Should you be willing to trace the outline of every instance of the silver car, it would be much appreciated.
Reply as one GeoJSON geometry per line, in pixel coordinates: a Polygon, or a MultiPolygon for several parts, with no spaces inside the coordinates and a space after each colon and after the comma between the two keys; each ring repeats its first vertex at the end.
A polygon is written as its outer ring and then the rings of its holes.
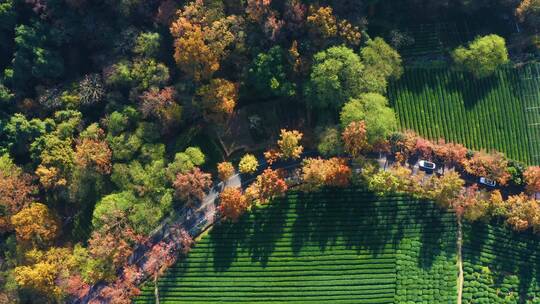
{"type": "Polygon", "coordinates": [[[489,179],[485,177],[480,177],[479,182],[479,183],[490,187],[494,187],[496,186],[496,182],[493,180],[489,179]]]}
{"type": "Polygon", "coordinates": [[[425,160],[420,160],[418,164],[420,168],[422,168],[428,170],[435,170],[436,168],[436,164],[432,162],[425,160]]]}

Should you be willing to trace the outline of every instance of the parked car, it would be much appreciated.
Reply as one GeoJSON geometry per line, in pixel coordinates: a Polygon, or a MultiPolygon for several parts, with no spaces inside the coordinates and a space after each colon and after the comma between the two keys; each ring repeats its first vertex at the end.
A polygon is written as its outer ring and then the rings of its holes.
{"type": "Polygon", "coordinates": [[[494,187],[496,186],[496,182],[493,180],[491,180],[485,177],[480,177],[479,182],[479,183],[490,187],[494,187]]]}
{"type": "Polygon", "coordinates": [[[432,162],[425,160],[420,160],[418,164],[420,168],[422,168],[428,170],[435,170],[436,168],[436,164],[432,162]]]}

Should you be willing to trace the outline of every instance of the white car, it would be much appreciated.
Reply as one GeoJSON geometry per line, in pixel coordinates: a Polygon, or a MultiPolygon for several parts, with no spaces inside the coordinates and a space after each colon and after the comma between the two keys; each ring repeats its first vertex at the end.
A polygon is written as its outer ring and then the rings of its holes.
{"type": "Polygon", "coordinates": [[[422,168],[428,170],[435,170],[436,168],[436,164],[432,162],[425,160],[420,160],[418,164],[420,168],[422,168]]]}
{"type": "Polygon", "coordinates": [[[480,177],[479,182],[479,183],[490,187],[494,187],[496,186],[496,182],[494,180],[490,180],[490,179],[484,177],[480,177]]]}

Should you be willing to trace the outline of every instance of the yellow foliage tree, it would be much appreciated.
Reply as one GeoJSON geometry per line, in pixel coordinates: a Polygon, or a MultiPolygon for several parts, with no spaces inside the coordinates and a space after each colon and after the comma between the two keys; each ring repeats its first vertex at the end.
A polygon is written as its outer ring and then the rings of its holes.
{"type": "Polygon", "coordinates": [[[312,37],[318,41],[323,41],[327,40],[336,36],[338,29],[336,17],[334,16],[332,7],[321,7],[317,8],[311,5],[309,9],[309,14],[307,18],[307,23],[309,32],[312,37]]]}
{"type": "Polygon", "coordinates": [[[34,203],[12,216],[11,221],[16,233],[17,239],[22,242],[34,246],[45,246],[51,243],[58,235],[60,229],[57,217],[49,209],[46,205],[39,203],[34,203]]]}
{"type": "Polygon", "coordinates": [[[256,157],[251,154],[247,154],[242,157],[242,158],[239,163],[239,170],[241,173],[248,174],[252,174],[256,172],[259,164],[256,157]]]}
{"type": "Polygon", "coordinates": [[[284,159],[298,159],[303,152],[303,148],[300,144],[300,140],[302,139],[303,135],[302,133],[296,130],[289,131],[289,130],[282,129],[280,133],[280,138],[277,142],[280,150],[280,156],[284,159]]]}
{"type": "MultiPolygon", "coordinates": [[[[25,257],[27,262],[25,266],[19,266],[14,269],[14,277],[16,282],[20,287],[27,288],[37,291],[45,297],[51,299],[61,302],[65,294],[58,282],[68,277],[71,270],[75,268],[77,264],[75,257],[71,254],[71,250],[67,248],[52,248],[47,251],[41,251],[33,249],[26,253],[25,257]]],[[[44,303],[47,301],[41,301],[44,303]]]]}

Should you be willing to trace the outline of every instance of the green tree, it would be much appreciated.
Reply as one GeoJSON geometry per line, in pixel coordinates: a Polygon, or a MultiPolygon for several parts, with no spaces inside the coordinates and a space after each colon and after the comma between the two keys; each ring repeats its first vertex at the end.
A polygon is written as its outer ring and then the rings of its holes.
{"type": "Polygon", "coordinates": [[[503,37],[493,34],[482,37],[478,37],[466,47],[461,46],[453,51],[452,56],[457,66],[466,70],[471,73],[477,78],[483,78],[491,75],[502,65],[509,61],[505,41],[503,37]]]}
{"type": "Polygon", "coordinates": [[[361,51],[361,57],[365,66],[364,75],[364,81],[366,82],[366,86],[369,87],[371,92],[377,92],[384,93],[386,90],[388,78],[397,79],[402,75],[403,71],[401,55],[389,45],[381,38],[378,37],[368,41],[361,51]]]}
{"type": "Polygon", "coordinates": [[[135,46],[133,50],[135,54],[137,54],[146,57],[156,57],[158,53],[160,48],[161,38],[159,33],[151,32],[142,32],[137,38],[135,46]]]}
{"type": "Polygon", "coordinates": [[[169,181],[173,181],[178,173],[186,173],[193,169],[194,167],[204,165],[206,158],[203,152],[197,147],[189,147],[183,152],[176,153],[173,162],[169,163],[166,170],[167,177],[169,181]]]}
{"type": "Polygon", "coordinates": [[[2,130],[6,142],[1,145],[8,148],[13,155],[23,155],[28,152],[30,144],[37,138],[53,129],[55,124],[51,119],[43,120],[45,121],[36,118],[28,120],[23,114],[17,113],[11,117],[2,130]]]}
{"type": "Polygon", "coordinates": [[[317,145],[317,149],[322,156],[329,157],[338,155],[343,152],[343,144],[341,140],[341,136],[340,132],[337,127],[327,127],[319,136],[319,144],[317,145]]]}
{"type": "Polygon", "coordinates": [[[345,129],[352,121],[365,121],[368,137],[368,143],[373,144],[384,139],[393,131],[397,129],[397,119],[395,113],[388,105],[388,100],[382,95],[375,93],[368,93],[360,95],[357,99],[352,99],[344,105],[340,114],[340,120],[342,128],[345,129]]]}
{"type": "Polygon", "coordinates": [[[258,93],[265,97],[290,97],[295,95],[295,85],[287,79],[286,66],[286,62],[284,57],[282,48],[278,46],[274,46],[266,53],[260,53],[253,61],[249,70],[249,82],[255,89],[258,93]]]}
{"type": "Polygon", "coordinates": [[[306,97],[308,101],[308,105],[313,108],[329,108],[336,109],[340,107],[351,98],[357,96],[366,90],[363,79],[363,74],[364,66],[359,56],[352,50],[344,46],[336,46],[315,54],[313,66],[306,89],[306,97]]]}
{"type": "Polygon", "coordinates": [[[60,53],[50,46],[58,46],[58,41],[60,38],[58,33],[51,33],[48,27],[39,22],[34,22],[29,25],[20,25],[16,27],[15,34],[15,52],[13,60],[13,85],[18,88],[28,88],[31,80],[40,79],[56,79],[63,75],[64,71],[64,62],[60,53]]]}
{"type": "Polygon", "coordinates": [[[6,57],[10,55],[9,50],[13,43],[12,39],[12,35],[16,22],[16,13],[14,4],[13,0],[7,0],[0,3],[0,54],[6,57]]]}

